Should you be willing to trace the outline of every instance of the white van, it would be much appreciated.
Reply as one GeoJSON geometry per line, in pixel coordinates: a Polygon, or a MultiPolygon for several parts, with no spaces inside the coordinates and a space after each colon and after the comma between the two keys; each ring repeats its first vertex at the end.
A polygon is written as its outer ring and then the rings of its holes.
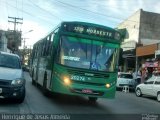
{"type": "Polygon", "coordinates": [[[15,99],[18,103],[22,103],[24,101],[25,95],[25,80],[23,74],[23,73],[19,56],[17,55],[5,52],[0,52],[0,98],[2,99],[7,98],[11,98],[15,99]]]}

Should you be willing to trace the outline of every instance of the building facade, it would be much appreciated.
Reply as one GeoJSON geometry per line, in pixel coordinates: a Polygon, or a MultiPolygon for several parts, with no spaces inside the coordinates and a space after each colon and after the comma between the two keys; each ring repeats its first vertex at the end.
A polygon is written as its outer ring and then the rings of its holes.
{"type": "Polygon", "coordinates": [[[151,59],[154,58],[155,54],[155,51],[159,49],[158,48],[157,46],[160,41],[160,22],[159,24],[160,18],[160,14],[144,11],[141,9],[140,9],[124,21],[117,26],[118,29],[126,29],[125,33],[124,40],[122,43],[121,48],[123,49],[122,56],[123,56],[122,61],[123,61],[122,63],[123,71],[128,71],[129,69],[136,70],[136,71],[144,64],[147,59],[151,59]]]}
{"type": "Polygon", "coordinates": [[[6,31],[0,30],[0,51],[9,52],[18,53],[18,47],[21,46],[21,32],[13,31],[6,31]]]}
{"type": "Polygon", "coordinates": [[[5,31],[0,30],[0,51],[8,52],[6,51],[8,51],[7,46],[7,41],[8,41],[6,37],[5,31]]]}

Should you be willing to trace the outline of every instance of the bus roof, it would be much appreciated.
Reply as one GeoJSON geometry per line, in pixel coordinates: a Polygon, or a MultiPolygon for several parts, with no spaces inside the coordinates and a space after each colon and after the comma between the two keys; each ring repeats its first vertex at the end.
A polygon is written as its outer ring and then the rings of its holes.
{"type": "Polygon", "coordinates": [[[64,21],[60,23],[59,26],[63,25],[64,24],[77,24],[90,26],[95,27],[99,27],[104,29],[108,29],[119,32],[115,29],[107,26],[106,26],[98,24],[86,22],[74,21],[64,21]]]}
{"type": "MultiPolygon", "coordinates": [[[[109,31],[115,33],[117,33],[117,37],[119,37],[116,39],[122,39],[120,38],[121,34],[121,33],[115,29],[110,27],[98,24],[86,22],[74,21],[63,21],[53,29],[44,37],[40,39],[40,40],[35,43],[36,44],[37,44],[43,41],[45,37],[46,38],[49,34],[51,34],[57,30],[60,29],[64,30],[63,29],[64,25],[73,26],[80,26],[78,27],[82,26],[90,28],[94,28],[92,27],[98,28],[96,29],[100,31],[105,30],[102,32],[108,32],[109,31]]],[[[70,30],[72,29],[74,28],[69,28],[70,30]]],[[[115,37],[115,36],[116,35],[112,36],[115,37]]],[[[70,32],[72,31],[68,31],[70,32]]],[[[101,36],[100,34],[99,36],[101,36]]]]}

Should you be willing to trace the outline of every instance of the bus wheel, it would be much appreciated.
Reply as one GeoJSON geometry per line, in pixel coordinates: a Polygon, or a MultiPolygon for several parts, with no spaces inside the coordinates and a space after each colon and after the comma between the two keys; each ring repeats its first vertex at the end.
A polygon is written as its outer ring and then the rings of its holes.
{"type": "Polygon", "coordinates": [[[35,79],[34,81],[32,77],[32,85],[35,85],[35,79]]]}
{"type": "Polygon", "coordinates": [[[43,94],[48,97],[49,96],[49,92],[46,87],[47,86],[47,82],[46,77],[44,77],[42,89],[43,94]]]}
{"type": "Polygon", "coordinates": [[[34,73],[33,71],[32,76],[32,85],[35,85],[35,80],[33,79],[34,73]]]}
{"type": "Polygon", "coordinates": [[[96,103],[96,102],[98,98],[96,97],[89,97],[89,102],[96,103]]]}

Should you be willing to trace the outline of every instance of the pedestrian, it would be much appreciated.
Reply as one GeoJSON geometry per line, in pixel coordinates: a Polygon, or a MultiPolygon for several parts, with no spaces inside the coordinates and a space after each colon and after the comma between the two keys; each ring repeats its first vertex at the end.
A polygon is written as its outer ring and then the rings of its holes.
{"type": "Polygon", "coordinates": [[[139,69],[136,75],[137,84],[140,84],[141,82],[141,77],[142,73],[141,75],[141,70],[139,69]]]}
{"type": "Polygon", "coordinates": [[[149,73],[147,68],[145,68],[145,79],[146,81],[149,77],[149,73]]]}
{"type": "Polygon", "coordinates": [[[142,74],[141,79],[141,83],[144,83],[146,76],[146,72],[145,68],[142,68],[142,74]]]}
{"type": "Polygon", "coordinates": [[[152,73],[155,77],[156,76],[158,75],[158,69],[156,68],[155,67],[152,73]]]}

